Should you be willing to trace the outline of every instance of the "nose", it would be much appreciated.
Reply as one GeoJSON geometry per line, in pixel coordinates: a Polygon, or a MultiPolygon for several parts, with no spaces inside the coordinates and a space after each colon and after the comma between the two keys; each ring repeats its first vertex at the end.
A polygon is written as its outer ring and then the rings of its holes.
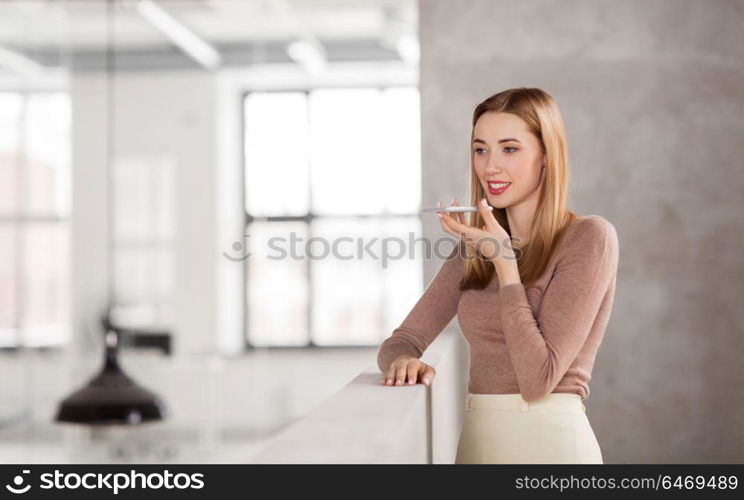
{"type": "Polygon", "coordinates": [[[499,156],[494,154],[495,155],[489,155],[485,170],[489,173],[494,173],[499,174],[503,171],[501,167],[498,166],[499,156]]]}
{"type": "Polygon", "coordinates": [[[496,165],[494,160],[493,162],[493,160],[488,163],[486,167],[485,172],[490,175],[500,175],[503,171],[503,169],[496,165]]]}

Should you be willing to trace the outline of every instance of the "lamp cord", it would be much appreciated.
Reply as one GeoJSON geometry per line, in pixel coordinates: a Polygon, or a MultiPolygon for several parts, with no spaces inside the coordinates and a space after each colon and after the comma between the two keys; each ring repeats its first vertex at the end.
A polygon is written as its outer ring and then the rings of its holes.
{"type": "Polygon", "coordinates": [[[115,193],[113,165],[115,146],[115,126],[114,122],[115,108],[115,39],[114,32],[115,0],[106,0],[106,32],[107,36],[106,49],[106,87],[107,109],[106,136],[106,203],[107,265],[107,293],[106,314],[109,315],[115,304],[116,297],[114,256],[115,248],[114,242],[115,238],[115,219],[114,215],[115,207],[115,193]]]}

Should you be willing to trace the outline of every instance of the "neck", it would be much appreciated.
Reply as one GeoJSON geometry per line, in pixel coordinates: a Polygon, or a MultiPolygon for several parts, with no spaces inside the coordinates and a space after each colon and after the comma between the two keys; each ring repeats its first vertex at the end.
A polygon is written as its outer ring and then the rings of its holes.
{"type": "Polygon", "coordinates": [[[524,247],[528,243],[529,231],[537,206],[537,196],[532,196],[527,199],[515,205],[510,206],[506,208],[506,215],[510,230],[511,236],[513,240],[513,246],[520,248],[524,247]]]}
{"type": "Polygon", "coordinates": [[[513,205],[506,207],[506,215],[509,226],[512,239],[517,241],[512,245],[522,249],[528,242],[529,232],[537,207],[541,187],[544,180],[544,174],[545,168],[541,172],[541,177],[537,187],[524,199],[513,205]]]}

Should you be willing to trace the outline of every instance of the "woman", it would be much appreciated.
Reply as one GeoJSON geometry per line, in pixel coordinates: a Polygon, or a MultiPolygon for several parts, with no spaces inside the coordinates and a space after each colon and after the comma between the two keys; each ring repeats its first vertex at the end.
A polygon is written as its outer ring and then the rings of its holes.
{"type": "Polygon", "coordinates": [[[586,414],[583,402],[590,394],[588,382],[613,304],[618,260],[618,241],[614,226],[600,215],[578,216],[566,208],[568,176],[567,142],[562,117],[552,97],[538,88],[515,88],[493,95],[475,107],[471,140],[471,203],[480,207],[467,224],[463,215],[438,214],[443,229],[461,240],[401,325],[381,345],[377,359],[385,385],[399,386],[420,382],[430,385],[436,372],[418,358],[457,313],[462,332],[471,349],[465,419],[457,450],[456,463],[603,463],[601,451],[586,414]]]}

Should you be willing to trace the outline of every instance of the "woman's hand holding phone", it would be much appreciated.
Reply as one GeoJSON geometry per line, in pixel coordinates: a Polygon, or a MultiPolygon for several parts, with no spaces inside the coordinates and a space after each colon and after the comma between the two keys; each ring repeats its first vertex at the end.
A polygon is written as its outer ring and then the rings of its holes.
{"type": "MultiPolygon", "coordinates": [[[[460,213],[451,214],[447,213],[439,213],[440,223],[446,232],[463,240],[465,244],[474,249],[485,258],[491,261],[498,270],[507,266],[516,264],[513,248],[504,244],[511,239],[506,230],[498,223],[484,198],[478,205],[479,211],[485,223],[481,228],[471,226],[466,222],[464,214],[460,213]]],[[[456,198],[450,205],[456,206],[460,205],[456,198]]],[[[442,206],[440,201],[437,206],[442,206]]]]}

